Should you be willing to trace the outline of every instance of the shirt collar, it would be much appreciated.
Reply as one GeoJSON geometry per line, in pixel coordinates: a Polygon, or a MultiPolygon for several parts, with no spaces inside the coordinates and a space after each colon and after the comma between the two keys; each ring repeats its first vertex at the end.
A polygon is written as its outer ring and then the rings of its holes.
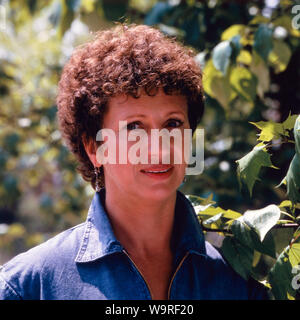
{"type": "Polygon", "coordinates": [[[188,251],[201,255],[206,256],[205,241],[203,232],[194,209],[191,203],[184,194],[177,190],[177,195],[175,208],[174,225],[172,233],[171,244],[171,250],[173,251],[175,258],[180,258],[188,251]]]}
{"type": "MultiPolygon", "coordinates": [[[[94,261],[107,255],[122,251],[124,248],[115,236],[105,208],[105,188],[102,188],[100,191],[95,193],[89,209],[84,232],[79,250],[75,259],[75,262],[89,262],[94,261]]],[[[201,255],[206,255],[204,236],[193,207],[184,194],[177,190],[177,195],[175,209],[174,224],[171,242],[171,248],[177,257],[188,251],[200,254],[201,255]]]]}

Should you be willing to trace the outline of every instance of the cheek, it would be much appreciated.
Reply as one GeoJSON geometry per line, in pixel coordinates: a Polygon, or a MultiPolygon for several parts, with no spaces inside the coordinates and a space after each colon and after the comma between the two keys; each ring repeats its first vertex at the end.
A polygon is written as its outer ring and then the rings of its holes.
{"type": "Polygon", "coordinates": [[[121,181],[125,179],[126,180],[130,179],[132,180],[133,175],[134,177],[134,169],[132,165],[128,164],[108,164],[104,165],[104,174],[106,174],[106,176],[116,181],[121,181]]]}
{"type": "Polygon", "coordinates": [[[187,165],[185,164],[179,164],[175,165],[178,175],[178,179],[181,180],[184,178],[187,165]]]}
{"type": "Polygon", "coordinates": [[[105,182],[106,186],[113,185],[118,186],[121,190],[124,189],[124,190],[130,188],[130,186],[134,185],[135,180],[136,180],[132,166],[127,165],[113,164],[108,164],[104,165],[104,172],[105,182]]]}
{"type": "Polygon", "coordinates": [[[176,165],[186,167],[189,160],[190,150],[190,145],[189,141],[185,139],[183,132],[182,131],[181,137],[177,139],[172,139],[170,154],[171,152],[172,162],[172,163],[176,165]]]}

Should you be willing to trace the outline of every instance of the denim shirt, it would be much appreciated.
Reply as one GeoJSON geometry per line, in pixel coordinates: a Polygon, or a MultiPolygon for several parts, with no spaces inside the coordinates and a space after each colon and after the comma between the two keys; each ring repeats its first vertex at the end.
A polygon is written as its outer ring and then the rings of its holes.
{"type": "MultiPolygon", "coordinates": [[[[0,299],[69,300],[146,300],[152,298],[150,289],[137,267],[131,259],[122,245],[115,237],[107,214],[105,210],[105,189],[101,189],[94,197],[90,206],[86,222],[78,225],[61,233],[47,241],[25,252],[18,255],[1,267],[0,276],[0,299]]],[[[173,231],[171,241],[171,249],[173,253],[173,275],[170,282],[168,292],[168,299],[182,300],[187,299],[268,299],[267,293],[263,286],[254,281],[246,281],[237,274],[224,260],[218,251],[210,244],[206,242],[193,207],[189,201],[181,192],[177,191],[173,231]]]]}

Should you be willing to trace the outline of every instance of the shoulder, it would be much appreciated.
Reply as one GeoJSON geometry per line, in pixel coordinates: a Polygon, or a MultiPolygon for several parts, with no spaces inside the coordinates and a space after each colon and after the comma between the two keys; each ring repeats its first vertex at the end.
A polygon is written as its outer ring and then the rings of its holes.
{"type": "Polygon", "coordinates": [[[43,243],[27,251],[16,256],[1,267],[0,272],[0,299],[40,299],[36,296],[40,290],[41,279],[47,277],[60,268],[65,268],[67,264],[73,263],[75,259],[85,228],[86,223],[83,223],[62,232],[43,243]]]}
{"type": "Polygon", "coordinates": [[[269,294],[267,289],[262,284],[250,277],[248,280],[246,280],[236,273],[232,267],[228,263],[221,254],[219,250],[209,243],[210,242],[205,241],[206,252],[207,256],[206,259],[209,266],[210,273],[219,284],[219,286],[226,287],[225,293],[229,288],[234,298],[234,292],[236,292],[236,298],[239,299],[260,300],[264,300],[269,299],[269,294]]]}
{"type": "Polygon", "coordinates": [[[206,262],[209,266],[209,270],[211,270],[211,273],[215,274],[226,275],[226,277],[232,280],[237,275],[230,266],[225,260],[218,249],[211,244],[207,241],[205,241],[206,255],[206,262]]]}

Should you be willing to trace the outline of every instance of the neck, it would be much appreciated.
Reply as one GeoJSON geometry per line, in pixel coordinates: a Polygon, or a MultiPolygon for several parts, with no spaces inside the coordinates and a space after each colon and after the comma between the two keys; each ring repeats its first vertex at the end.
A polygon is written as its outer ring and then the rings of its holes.
{"type": "Polygon", "coordinates": [[[176,192],[166,199],[155,201],[152,199],[137,199],[135,195],[130,195],[123,193],[113,192],[113,190],[106,189],[105,207],[110,219],[116,237],[122,244],[128,252],[134,251],[139,253],[144,256],[150,256],[154,253],[158,253],[170,247],[170,241],[173,227],[176,198],[176,192]]]}

